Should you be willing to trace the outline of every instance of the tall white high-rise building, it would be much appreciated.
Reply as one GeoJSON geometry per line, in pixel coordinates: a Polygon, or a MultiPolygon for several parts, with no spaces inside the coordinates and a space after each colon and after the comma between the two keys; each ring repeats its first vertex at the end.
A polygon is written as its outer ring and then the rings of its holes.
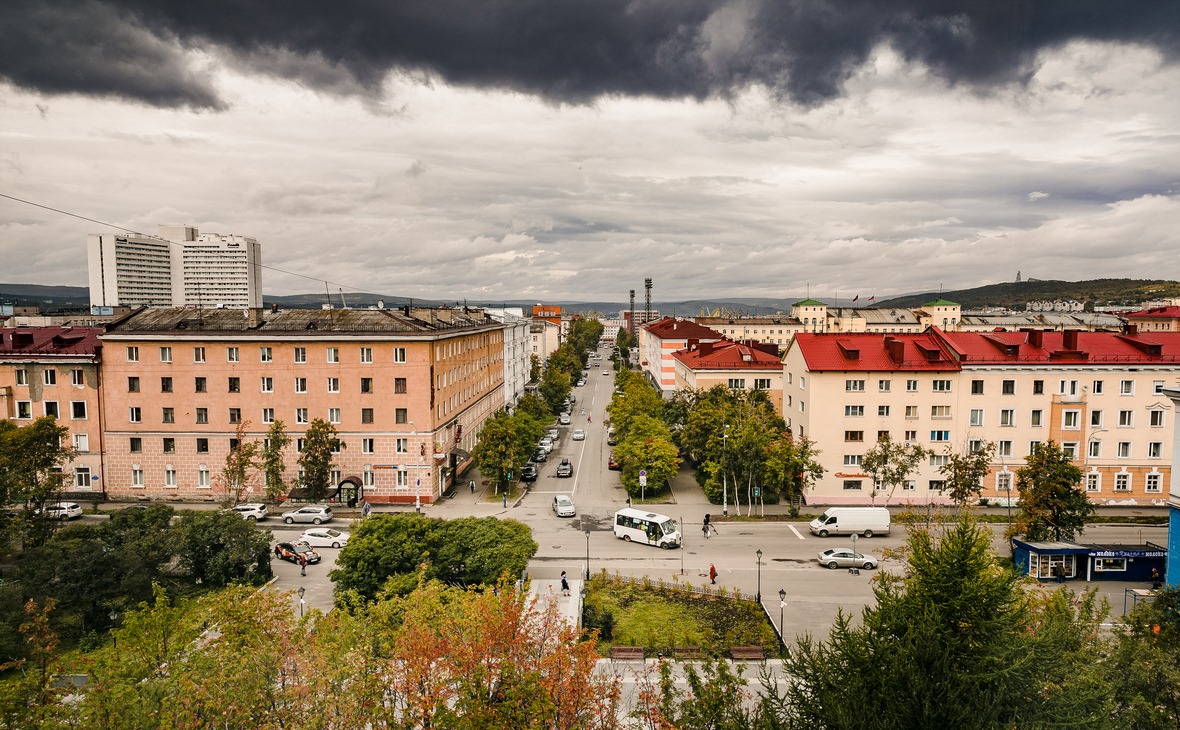
{"type": "Polygon", "coordinates": [[[241,308],[262,306],[260,245],[255,239],[236,235],[202,234],[194,227],[161,225],[155,238],[133,234],[91,234],[88,239],[90,297],[92,306],[193,306],[241,308]]]}

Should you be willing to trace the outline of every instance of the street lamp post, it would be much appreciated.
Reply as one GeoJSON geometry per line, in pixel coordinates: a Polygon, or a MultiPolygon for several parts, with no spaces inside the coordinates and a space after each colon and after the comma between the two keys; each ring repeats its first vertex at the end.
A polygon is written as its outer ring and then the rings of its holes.
{"type": "Polygon", "coordinates": [[[301,620],[304,615],[305,600],[304,599],[305,589],[302,585],[297,590],[297,594],[299,599],[300,615],[301,620]]]}
{"type": "Polygon", "coordinates": [[[780,625],[779,623],[780,641],[784,649],[786,648],[785,639],[784,619],[785,611],[785,603],[786,593],[785,589],[780,589],[779,593],[780,601],[780,625]]]}
{"type": "Polygon", "coordinates": [[[586,547],[586,580],[590,580],[590,529],[585,529],[586,547]]]}
{"type": "Polygon", "coordinates": [[[756,600],[761,604],[760,573],[762,562],[761,560],[763,553],[761,549],[756,551],[757,561],[757,587],[756,600]]]}
{"type": "Polygon", "coordinates": [[[725,466],[725,459],[727,452],[727,443],[729,426],[725,424],[723,438],[722,473],[723,471],[723,515],[727,516],[728,512],[727,495],[728,497],[727,480],[727,476],[725,466]]]}

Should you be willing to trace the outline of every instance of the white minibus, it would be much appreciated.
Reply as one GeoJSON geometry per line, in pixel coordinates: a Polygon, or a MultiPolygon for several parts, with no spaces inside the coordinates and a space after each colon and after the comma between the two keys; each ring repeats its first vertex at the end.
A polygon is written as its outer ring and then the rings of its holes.
{"type": "Polygon", "coordinates": [[[629,542],[638,542],[668,549],[680,547],[682,536],[677,522],[668,516],[631,508],[624,508],[615,513],[614,528],[615,536],[629,542]]]}

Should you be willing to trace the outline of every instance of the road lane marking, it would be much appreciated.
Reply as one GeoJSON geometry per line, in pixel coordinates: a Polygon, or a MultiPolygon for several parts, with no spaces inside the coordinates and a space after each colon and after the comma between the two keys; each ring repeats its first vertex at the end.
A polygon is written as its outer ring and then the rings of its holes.
{"type": "Polygon", "coordinates": [[[804,536],[792,525],[788,523],[788,527],[791,531],[800,540],[805,540],[804,536]]]}

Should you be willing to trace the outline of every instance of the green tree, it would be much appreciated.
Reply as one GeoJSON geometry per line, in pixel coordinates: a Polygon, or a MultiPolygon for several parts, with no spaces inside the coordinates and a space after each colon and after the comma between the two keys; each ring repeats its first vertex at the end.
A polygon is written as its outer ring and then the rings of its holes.
{"type": "Polygon", "coordinates": [[[907,540],[908,555],[905,575],[881,572],[874,587],[875,605],[864,609],[859,626],[840,612],[826,642],[803,637],[785,664],[786,673],[796,679],[782,691],[771,686],[763,707],[774,714],[778,727],[882,729],[899,727],[976,729],[1008,727],[1110,728],[1106,689],[1099,675],[1095,639],[1102,616],[1091,600],[1080,602],[1076,610],[1063,593],[1043,598],[1025,591],[1022,577],[998,564],[991,550],[991,535],[964,512],[938,536],[927,530],[914,530],[907,540]]]}
{"type": "Polygon", "coordinates": [[[628,430],[615,447],[616,457],[623,466],[621,477],[622,484],[630,496],[636,496],[661,492],[666,489],[672,478],[677,474],[680,462],[677,449],[672,441],[670,432],[662,422],[652,416],[641,414],[632,419],[628,430]],[[641,469],[646,471],[647,487],[640,487],[639,473],[641,469]]]}
{"type": "Polygon", "coordinates": [[[1107,668],[1107,684],[1112,688],[1114,704],[1112,719],[1116,727],[1138,730],[1171,730],[1180,726],[1180,588],[1168,587],[1158,592],[1152,599],[1139,603],[1123,622],[1115,624],[1115,636],[1108,659],[1103,663],[1107,668]]]}
{"type": "Polygon", "coordinates": [[[769,494],[772,489],[791,503],[791,515],[798,515],[797,499],[822,476],[825,470],[817,458],[820,451],[814,448],[814,443],[806,438],[796,439],[790,431],[784,431],[771,440],[767,447],[765,463],[766,477],[764,483],[769,494]]]}
{"type": "Polygon", "coordinates": [[[501,410],[485,421],[478,435],[476,444],[472,451],[472,456],[481,474],[495,484],[497,493],[509,491],[509,474],[518,471],[528,459],[535,441],[534,436],[539,437],[538,431],[540,427],[526,415],[510,416],[501,410]]]}
{"type": "Polygon", "coordinates": [[[861,465],[864,471],[873,476],[874,488],[871,495],[874,499],[879,494],[878,489],[886,491],[886,505],[898,488],[902,486],[923,460],[929,457],[932,452],[917,443],[909,444],[894,441],[888,433],[883,433],[876,444],[864,453],[861,465]]]}
{"type": "Polygon", "coordinates": [[[247,441],[246,436],[249,420],[243,420],[237,424],[232,446],[229,450],[219,478],[226,497],[227,507],[241,503],[242,494],[248,487],[251,474],[258,467],[259,445],[256,441],[247,441]]]}
{"type": "Polygon", "coordinates": [[[537,421],[543,424],[550,423],[554,413],[550,408],[547,401],[543,397],[536,393],[527,393],[518,400],[515,410],[515,414],[524,414],[537,421]]]}
{"type": "Polygon", "coordinates": [[[530,376],[529,381],[535,383],[539,381],[542,375],[542,363],[540,357],[533,353],[530,357],[530,376]]]}
{"type": "Polygon", "coordinates": [[[210,512],[195,512],[182,516],[177,522],[179,556],[181,564],[194,580],[213,587],[220,587],[235,583],[259,585],[272,578],[270,544],[270,530],[261,531],[232,511],[210,512]]]}
{"type": "Polygon", "coordinates": [[[287,490],[285,480],[286,467],[284,453],[291,440],[285,431],[285,425],[281,419],[276,419],[270,426],[261,450],[261,463],[264,473],[266,498],[271,501],[281,501],[287,490]]]}
{"type": "Polygon", "coordinates": [[[302,487],[306,498],[314,503],[326,498],[330,485],[333,466],[333,453],[341,447],[335,427],[322,419],[312,419],[305,434],[303,451],[299,458],[299,466],[303,473],[302,487]]]}
{"type": "Polygon", "coordinates": [[[74,449],[63,445],[69,443],[69,429],[60,425],[51,417],[42,417],[23,427],[9,420],[0,420],[0,498],[4,504],[14,502],[23,504],[24,514],[19,526],[23,529],[22,539],[25,544],[36,546],[44,543],[56,527],[56,523],[45,516],[43,508],[63,486],[64,480],[62,469],[77,453],[74,449]]]}
{"type": "Polygon", "coordinates": [[[1072,540],[1084,528],[1087,517],[1094,513],[1095,508],[1081,488],[1082,470],[1071,462],[1071,458],[1053,440],[1040,445],[1027,457],[1025,465],[1016,472],[1016,484],[1019,494],[1019,508],[1012,532],[1033,541],[1047,540],[1072,540]]]}
{"type": "Polygon", "coordinates": [[[564,403],[572,388],[572,382],[570,372],[565,370],[549,367],[544,372],[539,390],[552,412],[558,412],[563,409],[564,403]]]}
{"type": "Polygon", "coordinates": [[[984,442],[979,449],[958,452],[948,446],[945,451],[947,461],[938,469],[946,481],[946,494],[957,504],[961,506],[978,501],[983,489],[982,481],[989,473],[992,458],[996,447],[994,442],[984,442]]]}

